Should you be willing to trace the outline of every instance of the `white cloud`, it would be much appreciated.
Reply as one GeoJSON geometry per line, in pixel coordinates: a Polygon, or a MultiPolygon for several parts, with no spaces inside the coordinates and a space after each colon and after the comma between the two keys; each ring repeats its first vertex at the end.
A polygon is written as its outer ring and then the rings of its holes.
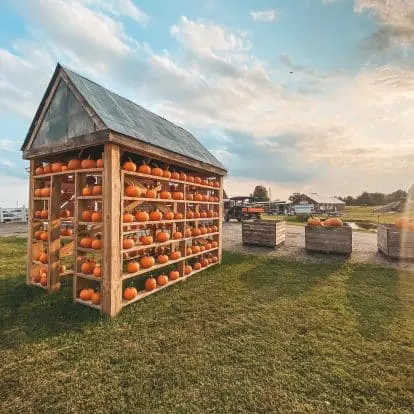
{"type": "Polygon", "coordinates": [[[17,143],[14,141],[7,139],[0,139],[0,151],[15,152],[17,151],[17,143]]]}
{"type": "Polygon", "coordinates": [[[276,20],[279,16],[276,10],[272,9],[270,10],[254,11],[254,10],[250,12],[250,15],[253,20],[257,22],[272,22],[276,20]]]}
{"type": "Polygon", "coordinates": [[[12,168],[14,165],[15,164],[8,160],[2,160],[0,161],[0,165],[1,165],[7,168],[12,168]]]}

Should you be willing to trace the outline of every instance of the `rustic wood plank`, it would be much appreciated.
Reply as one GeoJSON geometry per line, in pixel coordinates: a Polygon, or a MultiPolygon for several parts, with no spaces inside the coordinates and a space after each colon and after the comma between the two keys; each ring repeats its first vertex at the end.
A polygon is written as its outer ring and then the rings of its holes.
{"type": "Polygon", "coordinates": [[[348,226],[332,228],[305,226],[305,247],[306,251],[311,252],[330,253],[348,255],[352,254],[352,229],[348,226]]]}
{"type": "Polygon", "coordinates": [[[286,223],[283,221],[280,222],[276,221],[265,221],[257,220],[259,221],[247,222],[242,222],[242,243],[248,245],[257,245],[274,248],[285,242],[286,233],[286,223]]]}
{"type": "Polygon", "coordinates": [[[217,238],[218,240],[218,248],[219,246],[218,255],[218,263],[222,263],[222,243],[223,223],[223,219],[224,215],[223,210],[224,204],[223,197],[224,181],[224,177],[220,176],[218,182],[219,180],[219,208],[218,206],[219,212],[219,217],[218,230],[219,234],[217,238]]]}
{"type": "Polygon", "coordinates": [[[377,248],[387,257],[399,260],[414,260],[414,233],[404,230],[399,230],[393,225],[379,225],[377,229],[377,248]]]}
{"type": "Polygon", "coordinates": [[[60,203],[61,189],[61,176],[51,176],[51,193],[49,207],[48,243],[48,286],[49,292],[54,292],[60,289],[60,221],[60,209],[61,201],[60,203]]]}
{"type": "Polygon", "coordinates": [[[120,211],[121,189],[120,166],[120,147],[114,144],[105,144],[104,151],[104,169],[103,180],[104,198],[103,207],[104,239],[102,270],[102,311],[109,316],[114,316],[118,314],[122,307],[122,289],[120,252],[121,248],[120,241],[120,229],[121,215],[120,211]]]}

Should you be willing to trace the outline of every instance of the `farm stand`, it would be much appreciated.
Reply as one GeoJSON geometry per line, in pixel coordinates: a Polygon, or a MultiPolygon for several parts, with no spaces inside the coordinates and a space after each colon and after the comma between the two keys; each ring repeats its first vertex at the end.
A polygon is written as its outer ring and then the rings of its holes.
{"type": "Polygon", "coordinates": [[[51,291],[59,290],[61,277],[73,275],[73,289],[74,301],[100,310],[113,317],[125,306],[189,277],[222,261],[222,219],[223,181],[226,171],[219,161],[200,144],[193,135],[181,128],[61,66],[58,64],[22,147],[24,158],[30,160],[28,263],[27,282],[51,291]],[[70,270],[62,266],[62,257],[73,254],[73,265],[70,270]],[[169,280],[162,276],[154,286],[150,276],[164,274],[171,276],[169,280]],[[139,291],[125,291],[132,283],[139,291]]]}
{"type": "Polygon", "coordinates": [[[394,225],[378,225],[377,232],[377,242],[378,250],[386,256],[393,259],[404,260],[414,260],[414,232],[407,229],[399,229],[394,225]]]}
{"type": "Polygon", "coordinates": [[[307,252],[315,252],[345,255],[349,256],[352,252],[352,230],[350,226],[338,227],[326,227],[328,226],[315,227],[307,225],[305,228],[305,248],[307,252]]]}

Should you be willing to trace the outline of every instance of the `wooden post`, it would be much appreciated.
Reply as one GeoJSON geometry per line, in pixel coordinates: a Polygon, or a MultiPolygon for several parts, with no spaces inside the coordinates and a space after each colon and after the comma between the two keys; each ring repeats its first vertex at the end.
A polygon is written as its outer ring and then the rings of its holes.
{"type": "Polygon", "coordinates": [[[219,246],[218,255],[218,260],[220,264],[222,261],[222,244],[223,212],[223,181],[224,181],[222,176],[220,176],[219,179],[220,184],[219,191],[219,219],[218,232],[219,230],[218,241],[219,246]]]}
{"type": "Polygon", "coordinates": [[[49,292],[53,292],[59,290],[60,286],[60,261],[59,257],[60,245],[60,213],[61,181],[61,176],[55,176],[51,175],[51,182],[49,208],[48,242],[48,273],[49,279],[48,288],[49,292]]]}
{"type": "Polygon", "coordinates": [[[34,199],[33,201],[34,193],[34,178],[35,162],[32,158],[30,161],[29,182],[29,187],[28,210],[28,228],[27,251],[27,269],[26,284],[31,284],[32,259],[33,251],[33,207],[34,199]]]}
{"type": "Polygon", "coordinates": [[[104,151],[103,195],[103,231],[104,235],[103,240],[102,275],[102,311],[111,317],[116,315],[121,311],[122,305],[122,289],[120,252],[121,248],[120,243],[120,230],[121,222],[120,201],[121,197],[120,178],[120,150],[118,146],[114,144],[105,144],[104,151]]]}

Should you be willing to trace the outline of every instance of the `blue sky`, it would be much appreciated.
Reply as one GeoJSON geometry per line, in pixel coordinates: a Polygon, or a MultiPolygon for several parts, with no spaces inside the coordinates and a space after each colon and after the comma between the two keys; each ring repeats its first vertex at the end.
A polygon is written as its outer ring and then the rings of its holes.
{"type": "Polygon", "coordinates": [[[363,190],[386,191],[408,187],[412,182],[414,87],[414,0],[244,0],[167,0],[4,0],[0,5],[0,205],[14,205],[17,201],[26,202],[27,176],[19,148],[42,95],[58,61],[192,131],[229,168],[226,191],[232,195],[249,193],[257,183],[271,187],[274,197],[284,198],[294,191],[315,191],[338,195],[357,194],[363,190]]]}

